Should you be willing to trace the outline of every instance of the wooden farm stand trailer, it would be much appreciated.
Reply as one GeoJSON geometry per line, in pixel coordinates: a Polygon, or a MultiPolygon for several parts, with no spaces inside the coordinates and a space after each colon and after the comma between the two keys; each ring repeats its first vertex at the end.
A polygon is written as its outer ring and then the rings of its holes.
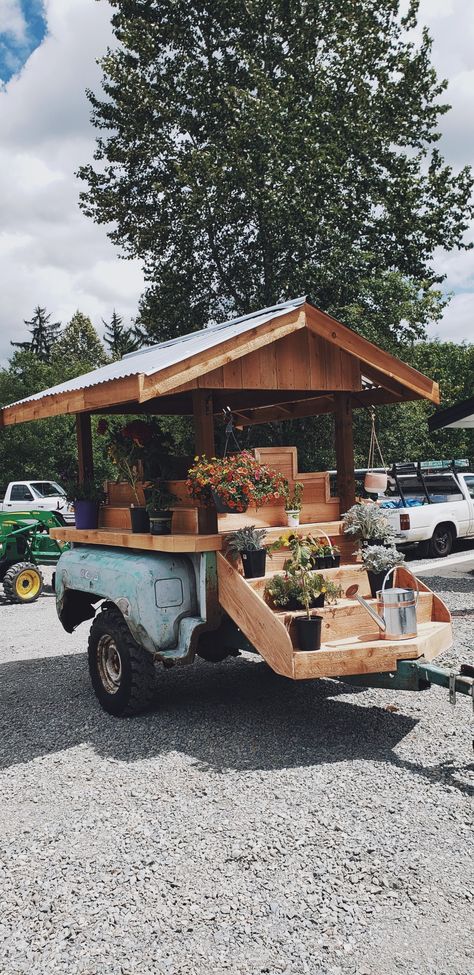
{"type": "MultiPolygon", "coordinates": [[[[295,612],[274,612],[262,597],[266,579],[246,580],[225,556],[225,534],[246,522],[267,527],[270,541],[284,531],[283,507],[266,507],[240,515],[220,515],[189,500],[182,481],[169,484],[179,499],[173,514],[172,535],[131,534],[127,486],[109,484],[109,504],[102,509],[100,527],[92,532],[63,527],[50,532],[56,538],[73,544],[57,565],[57,613],[68,632],[82,621],[94,617],[88,649],[93,686],[103,706],[114,715],[129,714],[143,708],[151,698],[156,661],[168,666],[193,662],[195,654],[217,661],[238,648],[257,650],[275,672],[292,679],[331,677],[411,689],[427,687],[431,681],[448,684],[448,676],[428,662],[452,644],[450,613],[440,598],[419,582],[418,637],[402,641],[385,641],[358,602],[345,594],[353,584],[370,600],[367,573],[354,561],[353,544],[342,537],[340,516],[355,500],[352,410],[422,398],[439,403],[437,384],[300,298],[142,350],[92,372],[1,409],[1,426],[63,414],[76,415],[80,478],[93,477],[91,416],[112,414],[149,415],[189,415],[194,418],[196,454],[214,455],[214,417],[230,407],[237,427],[333,413],[339,497],[330,497],[328,472],[299,474],[295,448],[264,448],[256,451],[264,462],[305,485],[300,532],[325,533],[342,547],[342,566],[325,571],[342,586],[343,599],[319,612],[323,617],[322,647],[318,652],[302,652],[296,643],[295,612]]],[[[450,687],[473,694],[471,677],[456,673],[450,687]]],[[[397,583],[410,585],[404,568],[397,569],[397,583]]],[[[273,558],[272,573],[282,568],[284,553],[273,558]]]]}

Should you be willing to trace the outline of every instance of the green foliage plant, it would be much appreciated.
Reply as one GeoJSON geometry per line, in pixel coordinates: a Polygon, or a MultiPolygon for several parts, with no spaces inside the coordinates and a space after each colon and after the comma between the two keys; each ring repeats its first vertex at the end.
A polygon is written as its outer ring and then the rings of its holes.
{"type": "Polygon", "coordinates": [[[107,450],[108,455],[116,470],[117,481],[125,481],[131,488],[135,506],[142,506],[138,490],[138,486],[143,480],[142,470],[144,451],[153,436],[152,428],[146,422],[139,420],[131,421],[122,428],[118,430],[109,431],[107,421],[104,420],[99,428],[102,435],[110,434],[107,450]]]}
{"type": "Polygon", "coordinates": [[[392,542],[396,534],[394,529],[383,512],[375,502],[367,502],[354,504],[342,517],[345,534],[358,538],[362,542],[372,538],[376,538],[387,543],[392,542]]]}
{"type": "Polygon", "coordinates": [[[374,545],[364,546],[361,553],[363,566],[366,570],[376,573],[385,573],[392,568],[404,562],[404,555],[393,546],[374,545]]]}
{"type": "Polygon", "coordinates": [[[82,482],[76,481],[69,481],[65,487],[67,496],[72,502],[81,501],[87,501],[101,503],[105,500],[105,493],[103,487],[94,480],[86,479],[82,482]]]}
{"type": "Polygon", "coordinates": [[[145,488],[146,508],[150,514],[157,511],[168,511],[175,505],[178,500],[177,496],[168,490],[163,482],[158,481],[153,483],[148,482],[145,488]]]}
{"type": "Polygon", "coordinates": [[[302,500],[304,485],[300,482],[295,482],[293,486],[293,491],[291,491],[287,480],[284,486],[283,493],[285,507],[285,511],[290,512],[294,512],[301,511],[302,507],[302,500]]]}
{"type": "Polygon", "coordinates": [[[265,548],[264,543],[267,533],[265,529],[258,529],[253,525],[248,525],[237,530],[228,536],[226,546],[226,554],[235,555],[248,551],[256,551],[265,548]]]}
{"type": "Polygon", "coordinates": [[[270,579],[265,588],[265,596],[277,607],[284,608],[297,602],[304,608],[309,616],[309,610],[320,595],[324,594],[328,603],[336,603],[342,592],[341,587],[317,572],[310,572],[306,581],[302,580],[300,572],[294,566],[288,566],[283,574],[276,574],[270,579]]]}

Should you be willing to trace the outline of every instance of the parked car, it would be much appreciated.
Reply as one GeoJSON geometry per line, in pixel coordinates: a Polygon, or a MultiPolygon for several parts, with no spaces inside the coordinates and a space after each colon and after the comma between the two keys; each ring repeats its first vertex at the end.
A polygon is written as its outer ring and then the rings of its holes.
{"type": "Polygon", "coordinates": [[[36,480],[23,480],[9,483],[3,499],[0,503],[0,511],[13,512],[22,512],[44,510],[55,511],[69,524],[74,524],[74,512],[63,488],[56,481],[36,480]]]}
{"type": "Polygon", "coordinates": [[[417,543],[426,557],[439,558],[449,555],[456,539],[474,537],[474,473],[460,472],[454,465],[447,462],[438,462],[438,469],[432,469],[427,461],[425,464],[396,465],[389,475],[390,487],[385,496],[379,499],[386,515],[397,533],[396,546],[404,547],[417,543]]]}

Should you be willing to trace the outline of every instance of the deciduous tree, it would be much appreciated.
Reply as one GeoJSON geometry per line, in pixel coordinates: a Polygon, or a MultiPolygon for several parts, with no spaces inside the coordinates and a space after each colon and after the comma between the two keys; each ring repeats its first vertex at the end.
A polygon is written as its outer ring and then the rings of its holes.
{"type": "Polygon", "coordinates": [[[89,92],[97,138],[96,165],[83,166],[79,172],[86,185],[80,202],[86,214],[109,227],[109,236],[126,254],[143,260],[149,285],[139,315],[147,337],[156,341],[202,326],[208,320],[247,312],[304,291],[317,304],[393,349],[403,339],[423,336],[425,321],[439,317],[442,300],[435,287],[441,280],[432,267],[434,249],[460,247],[470,214],[471,175],[467,168],[455,173],[437,149],[439,118],[448,108],[441,102],[446,83],[438,80],[431,63],[431,41],[425,30],[419,43],[413,40],[419,0],[412,0],[403,19],[400,0],[317,0],[111,0],[116,45],[102,58],[103,96],[89,92]]]}

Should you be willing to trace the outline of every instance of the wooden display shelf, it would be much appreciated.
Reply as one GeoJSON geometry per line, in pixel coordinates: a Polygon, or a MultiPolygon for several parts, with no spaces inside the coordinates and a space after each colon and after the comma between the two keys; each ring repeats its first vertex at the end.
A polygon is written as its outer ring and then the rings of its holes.
{"type": "MultiPolygon", "coordinates": [[[[398,660],[418,658],[424,656],[429,661],[451,646],[453,641],[449,610],[438,596],[418,579],[418,587],[420,592],[417,611],[418,634],[414,639],[394,641],[385,639],[363,607],[356,600],[344,598],[315,612],[323,617],[321,649],[310,653],[301,651],[298,646],[295,619],[304,612],[275,611],[264,601],[263,594],[266,579],[245,580],[219,552],[217,558],[220,603],[261,655],[276,672],[292,679],[309,679],[395,671],[398,660]]],[[[338,580],[345,594],[350,585],[357,582],[360,592],[366,594],[369,588],[367,574],[362,567],[349,565],[324,571],[334,580],[338,580]]],[[[413,585],[413,578],[402,566],[396,572],[396,585],[413,585]]],[[[371,599],[370,603],[373,607],[376,601],[371,599]]]]}
{"type": "Polygon", "coordinates": [[[337,677],[371,673],[397,671],[397,660],[416,659],[422,656],[429,661],[436,657],[442,652],[452,646],[452,635],[450,623],[429,621],[418,623],[418,635],[411,640],[393,641],[381,639],[379,633],[373,631],[369,634],[354,635],[322,644],[320,650],[311,653],[295,650],[293,657],[293,679],[311,679],[323,677],[337,677]]]}
{"type": "Polygon", "coordinates": [[[153,535],[149,533],[133,533],[129,530],[104,529],[84,530],[73,528],[56,528],[50,530],[50,536],[58,540],[80,544],[108,546],[159,552],[186,553],[195,553],[209,551],[217,551],[221,549],[223,542],[222,536],[218,535],[175,534],[167,535],[153,535]]]}

